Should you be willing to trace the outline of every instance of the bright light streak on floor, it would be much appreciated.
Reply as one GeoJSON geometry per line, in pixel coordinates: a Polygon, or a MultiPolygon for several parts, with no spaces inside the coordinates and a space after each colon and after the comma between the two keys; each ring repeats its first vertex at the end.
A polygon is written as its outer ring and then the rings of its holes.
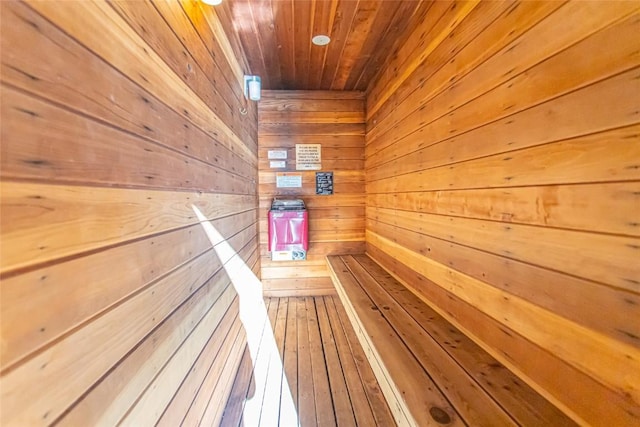
{"type": "Polygon", "coordinates": [[[196,206],[192,205],[193,210],[198,218],[224,267],[239,297],[239,317],[246,331],[248,348],[252,361],[255,384],[267,384],[265,389],[255,391],[253,396],[246,400],[243,411],[243,422],[244,426],[273,425],[279,422],[279,426],[299,426],[299,420],[287,379],[284,373],[283,365],[267,313],[262,294],[262,283],[213,225],[196,206]],[[279,408],[279,412],[260,413],[263,408],[279,408]],[[282,382],[275,380],[282,377],[282,382]]]}

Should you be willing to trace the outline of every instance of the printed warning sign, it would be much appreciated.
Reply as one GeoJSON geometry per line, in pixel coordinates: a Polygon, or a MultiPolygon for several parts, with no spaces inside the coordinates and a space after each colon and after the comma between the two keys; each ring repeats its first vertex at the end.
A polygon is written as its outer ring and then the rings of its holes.
{"type": "Polygon", "coordinates": [[[316,195],[333,195],[333,172],[316,172],[316,195]]]}
{"type": "Polygon", "coordinates": [[[276,188],[302,188],[302,175],[297,174],[279,173],[276,176],[276,188]]]}
{"type": "Polygon", "coordinates": [[[296,144],[296,170],[321,170],[321,144],[296,144]]]}
{"type": "Polygon", "coordinates": [[[286,168],[286,161],[284,160],[271,160],[270,163],[270,168],[286,168]]]}
{"type": "Polygon", "coordinates": [[[285,150],[268,150],[268,159],[287,159],[287,151],[285,150]]]}

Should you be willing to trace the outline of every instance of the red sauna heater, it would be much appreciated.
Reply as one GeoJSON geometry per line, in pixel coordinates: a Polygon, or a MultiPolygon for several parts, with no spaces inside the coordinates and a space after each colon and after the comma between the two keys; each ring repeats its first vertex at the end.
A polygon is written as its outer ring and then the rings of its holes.
{"type": "Polygon", "coordinates": [[[269,249],[273,261],[283,260],[305,260],[308,248],[308,214],[303,200],[299,199],[274,199],[268,214],[268,229],[269,249]]]}

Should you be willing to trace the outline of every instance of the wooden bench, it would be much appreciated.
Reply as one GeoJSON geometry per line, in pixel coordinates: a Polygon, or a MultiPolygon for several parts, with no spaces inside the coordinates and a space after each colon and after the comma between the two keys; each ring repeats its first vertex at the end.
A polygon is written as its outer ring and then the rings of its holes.
{"type": "Polygon", "coordinates": [[[339,296],[347,312],[397,422],[401,426],[456,425],[489,426],[512,425],[537,426],[576,425],[573,421],[432,309],[366,255],[328,256],[328,265],[339,296]]]}

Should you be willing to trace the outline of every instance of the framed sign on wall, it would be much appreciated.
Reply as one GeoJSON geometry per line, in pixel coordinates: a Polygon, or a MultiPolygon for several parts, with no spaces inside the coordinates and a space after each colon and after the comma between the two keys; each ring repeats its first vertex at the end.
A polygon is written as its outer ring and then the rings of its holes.
{"type": "Polygon", "coordinates": [[[333,172],[316,172],[316,195],[333,195],[333,172]]]}
{"type": "Polygon", "coordinates": [[[321,169],[321,144],[296,144],[296,170],[317,170],[321,169]]]}

